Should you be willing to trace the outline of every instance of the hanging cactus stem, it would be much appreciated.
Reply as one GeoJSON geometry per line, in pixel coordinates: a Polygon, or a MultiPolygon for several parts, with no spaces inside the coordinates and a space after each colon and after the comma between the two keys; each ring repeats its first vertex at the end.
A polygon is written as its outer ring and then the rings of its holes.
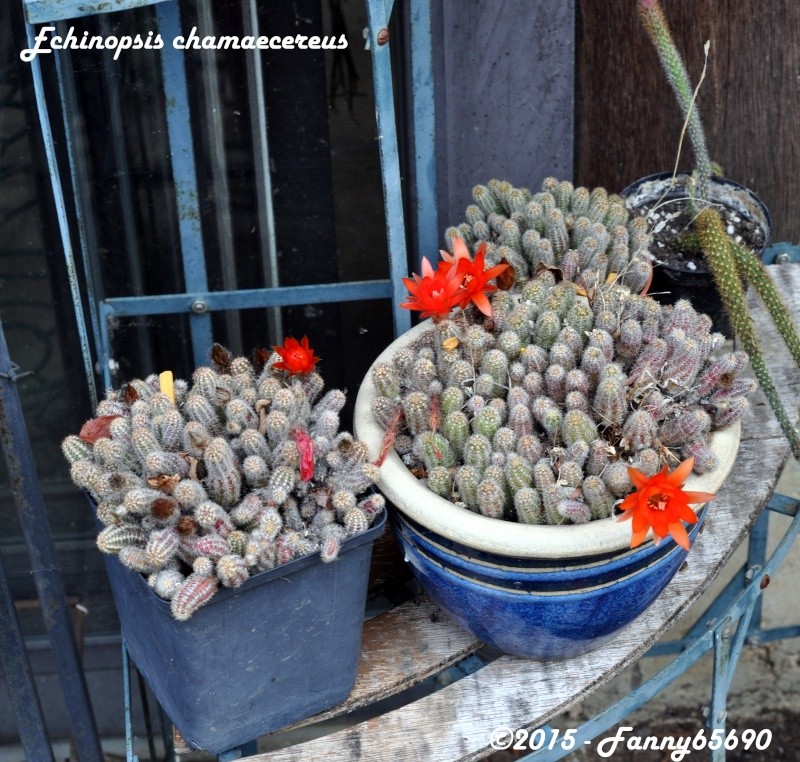
{"type": "MultiPolygon", "coordinates": [[[[698,215],[696,226],[716,284],[735,334],[740,341],[749,358],[755,375],[790,445],[794,458],[800,461],[800,435],[785,409],[766,365],[747,305],[744,291],[739,274],[739,268],[750,271],[741,254],[737,257],[719,214],[712,208],[706,208],[698,215]]],[[[787,343],[792,348],[797,338],[790,320],[787,325],[788,314],[774,291],[774,287],[770,290],[763,278],[757,278],[760,288],[764,289],[771,306],[770,311],[777,324],[784,326],[781,333],[789,336],[787,343]]]]}
{"type": "Polygon", "coordinates": [[[695,95],[685,66],[673,39],[665,14],[658,0],[637,0],[643,26],[655,48],[667,79],[675,95],[684,118],[693,149],[698,172],[698,197],[703,200],[708,200],[708,185],[712,170],[712,164],[707,148],[705,134],[695,99],[695,95]]]}
{"type": "Polygon", "coordinates": [[[783,339],[796,365],[800,370],[800,338],[791,317],[788,309],[761,261],[750,251],[740,244],[729,241],[729,245],[739,274],[754,287],[767,309],[776,328],[783,339]]]}

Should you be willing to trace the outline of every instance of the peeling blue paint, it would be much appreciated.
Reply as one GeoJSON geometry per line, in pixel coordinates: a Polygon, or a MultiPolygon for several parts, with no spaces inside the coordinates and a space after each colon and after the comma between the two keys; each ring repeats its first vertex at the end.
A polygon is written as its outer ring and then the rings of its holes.
{"type": "Polygon", "coordinates": [[[118,0],[90,3],[74,0],[23,0],[24,9],[28,23],[35,24],[64,20],[105,13],[133,9],[156,4],[159,0],[118,0]]]}
{"type": "MultiPolygon", "coordinates": [[[[178,222],[185,287],[190,292],[206,292],[208,285],[198,195],[195,159],[191,125],[184,54],[170,45],[165,45],[161,51],[162,75],[178,222]]],[[[189,321],[195,365],[203,365],[213,340],[211,318],[207,313],[190,313],[189,321]]],[[[180,14],[177,2],[163,2],[155,6],[159,32],[164,40],[173,39],[181,34],[180,14]]]]}

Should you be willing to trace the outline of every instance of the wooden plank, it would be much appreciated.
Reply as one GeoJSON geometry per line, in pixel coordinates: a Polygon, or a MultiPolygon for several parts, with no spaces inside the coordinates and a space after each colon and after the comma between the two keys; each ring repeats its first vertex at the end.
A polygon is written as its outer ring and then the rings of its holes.
{"type": "MultiPolygon", "coordinates": [[[[774,241],[800,241],[800,217],[795,213],[796,179],[800,171],[800,153],[797,149],[796,126],[790,115],[800,113],[800,90],[797,86],[797,73],[800,66],[800,3],[784,0],[740,0],[735,3],[721,3],[717,0],[670,0],[663,5],[693,82],[697,84],[703,63],[703,43],[711,39],[708,72],[698,100],[712,159],[720,163],[726,176],[754,190],[772,211],[774,241]]],[[[576,180],[584,185],[602,185],[615,193],[642,176],[673,169],[683,120],[652,48],[641,27],[633,1],[620,10],[617,4],[578,0],[580,17],[576,47],[576,180]]],[[[687,137],[683,150],[682,169],[694,166],[687,137]]]]}
{"type": "MultiPolygon", "coordinates": [[[[491,731],[497,727],[536,728],[583,699],[636,660],[675,623],[702,594],[744,538],[770,496],[788,454],[788,446],[768,412],[761,403],[743,423],[743,441],[731,475],[720,491],[686,564],[655,603],[608,644],[594,653],[549,665],[505,656],[474,674],[416,702],[336,733],[289,748],[248,758],[254,762],[293,762],[318,757],[333,760],[390,760],[412,757],[433,760],[479,760],[491,751],[488,743],[491,731]]],[[[800,389],[800,374],[774,336],[764,312],[751,293],[757,328],[764,342],[771,369],[784,400],[796,399],[800,389]]],[[[800,265],[771,266],[770,273],[797,315],[800,290],[800,265]]],[[[425,650],[424,642],[443,622],[427,622],[421,610],[416,618],[417,627],[407,631],[408,639],[420,640],[414,648],[425,650]]],[[[403,683],[403,670],[415,668],[405,657],[394,656],[400,670],[390,666],[385,674],[396,684],[403,683]]],[[[359,682],[372,686],[365,694],[378,693],[383,674],[370,675],[373,665],[367,664],[359,682]]],[[[390,660],[387,650],[396,647],[398,633],[370,633],[390,660]]],[[[392,622],[384,618],[373,623],[376,630],[392,622]]],[[[406,626],[403,612],[394,623],[406,626]]]]}
{"type": "Polygon", "coordinates": [[[399,606],[366,622],[362,633],[361,658],[355,686],[345,702],[330,709],[294,724],[285,730],[292,729],[341,716],[406,689],[439,672],[478,650],[481,645],[480,641],[451,621],[439,606],[423,595],[399,606]]]}

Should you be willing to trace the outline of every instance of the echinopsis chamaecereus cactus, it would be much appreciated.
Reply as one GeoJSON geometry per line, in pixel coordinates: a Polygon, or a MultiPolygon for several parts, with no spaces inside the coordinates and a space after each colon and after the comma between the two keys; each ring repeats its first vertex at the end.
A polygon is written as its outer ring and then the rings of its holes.
{"type": "Polygon", "coordinates": [[[385,500],[378,494],[361,495],[373,484],[378,468],[368,461],[366,448],[348,433],[339,431],[339,414],[346,401],[343,391],[324,391],[324,382],[314,367],[317,360],[307,342],[289,339],[271,354],[258,350],[252,362],[215,345],[210,366],[195,369],[191,383],[163,381],[157,376],[129,381],[118,391],[110,391],[79,436],[68,436],[61,445],[74,481],[93,496],[102,525],[97,544],[102,552],[117,554],[122,563],[145,576],[156,594],[170,601],[173,617],[185,621],[221,587],[238,587],[251,576],[310,553],[319,553],[324,562],[334,561],[345,538],[366,531],[383,509],[385,500]]]}
{"type": "Polygon", "coordinates": [[[491,266],[504,261],[512,266],[518,279],[528,278],[543,266],[558,268],[564,279],[577,282],[585,288],[594,288],[611,278],[622,283],[635,293],[640,293],[650,281],[652,271],[647,223],[638,217],[631,218],[623,199],[600,188],[590,190],[551,177],[544,180],[540,191],[536,193],[524,188],[517,188],[504,181],[492,180],[473,189],[474,204],[467,207],[465,223],[447,229],[445,234],[450,246],[455,237],[461,238],[472,252],[485,241],[486,262],[491,266]]]}
{"type": "MultiPolygon", "coordinates": [[[[596,282],[562,280],[557,258],[531,276],[506,279],[507,291],[488,285],[491,303],[476,310],[455,290],[451,310],[438,303],[452,272],[468,272],[473,263],[456,240],[454,254],[435,270],[428,264],[409,286],[412,309],[427,309],[435,320],[421,338],[397,351],[390,362],[375,365],[371,375],[378,394],[372,410],[403,461],[438,495],[485,516],[531,524],[583,523],[612,516],[616,504],[635,490],[629,467],[649,478],[690,458],[696,474],[713,470],[718,463],[709,443],[711,432],[731,426],[748,408],[747,396],[757,388],[755,380],[739,377],[747,361],[743,352],[725,350],[724,336],[711,332],[711,320],[684,301],[666,307],[639,293],[639,281],[632,290],[621,275],[599,277],[596,282]]],[[[476,191],[476,196],[492,214],[500,214],[498,192],[512,199],[513,188],[476,191]]],[[[606,197],[580,196],[588,209],[601,198],[603,210],[616,205],[606,197]]],[[[552,198],[575,197],[573,188],[552,186],[552,198]]],[[[477,225],[480,214],[469,213],[477,225]]]]}

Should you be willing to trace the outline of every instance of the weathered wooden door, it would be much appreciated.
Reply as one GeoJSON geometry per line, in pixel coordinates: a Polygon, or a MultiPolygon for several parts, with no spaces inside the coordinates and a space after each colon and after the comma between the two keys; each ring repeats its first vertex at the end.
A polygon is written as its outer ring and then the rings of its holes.
{"type": "MultiPolygon", "coordinates": [[[[710,157],[722,166],[725,176],[752,189],[765,201],[773,217],[773,241],[800,241],[800,217],[797,213],[797,199],[800,188],[800,133],[797,128],[800,117],[800,4],[792,0],[775,0],[767,3],[749,0],[664,0],[663,6],[694,83],[698,81],[704,62],[703,45],[709,39],[711,43],[706,77],[697,102],[706,127],[710,157]]],[[[640,177],[674,168],[682,123],[680,113],[651,46],[639,22],[635,1],[607,3],[579,0],[576,44],[576,181],[584,185],[603,185],[616,192],[640,177]]],[[[688,137],[684,142],[680,168],[693,167],[688,137]]]]}

